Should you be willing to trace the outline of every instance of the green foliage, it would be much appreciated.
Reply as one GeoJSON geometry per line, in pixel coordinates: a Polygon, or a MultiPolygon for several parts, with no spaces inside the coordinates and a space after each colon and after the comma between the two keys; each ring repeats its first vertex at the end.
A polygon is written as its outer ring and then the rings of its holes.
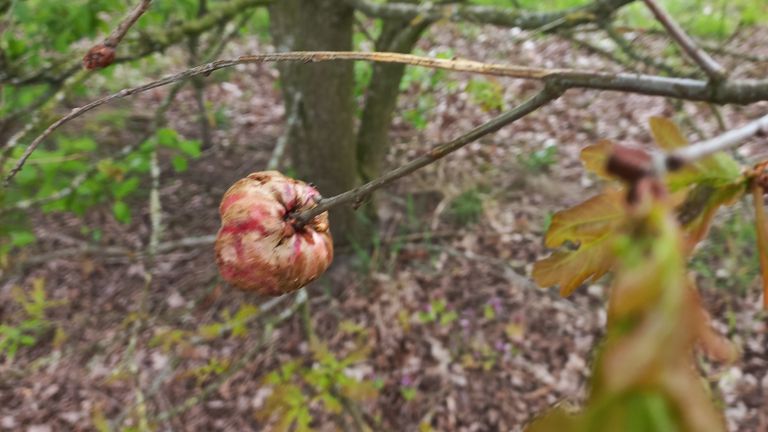
{"type": "Polygon", "coordinates": [[[557,154],[558,150],[557,146],[553,145],[532,152],[519,155],[517,159],[520,164],[529,171],[534,172],[548,172],[551,166],[553,166],[557,161],[557,154]]]}
{"type": "MultiPolygon", "coordinates": [[[[457,86],[456,82],[447,79],[446,71],[415,67],[407,67],[404,75],[400,83],[400,92],[415,92],[421,96],[416,100],[416,106],[407,107],[403,113],[403,118],[417,130],[421,130],[425,129],[428,123],[428,116],[437,104],[434,95],[440,88],[445,88],[449,91],[456,90],[457,86]]],[[[437,58],[449,59],[454,56],[453,51],[449,50],[431,55],[437,58]]],[[[416,49],[415,54],[425,55],[416,49]]]]}
{"type": "MultiPolygon", "coordinates": [[[[686,262],[693,248],[704,239],[717,211],[744,196],[749,184],[755,197],[757,229],[753,230],[741,222],[726,225],[724,242],[710,242],[710,246],[734,241],[761,245],[760,238],[768,239],[768,234],[760,232],[765,225],[761,190],[755,180],[763,175],[766,164],[759,164],[753,169],[743,169],[728,155],[721,153],[690,164],[664,178],[645,178],[634,185],[637,196],[628,201],[624,190],[610,190],[572,208],[555,214],[547,231],[546,244],[550,247],[572,245],[535,264],[533,275],[540,285],[560,284],[562,295],[567,295],[580,284],[610,270],[615,271],[608,311],[608,328],[592,374],[591,394],[582,412],[574,415],[557,408],[528,428],[532,432],[571,431],[666,430],[724,431],[725,426],[694,368],[693,347],[698,343],[707,355],[719,361],[732,362],[739,356],[734,346],[713,331],[699,302],[693,281],[687,276],[686,262]],[[672,194],[639,187],[643,181],[655,182],[658,190],[668,187],[672,194]]],[[[668,151],[687,145],[687,140],[672,122],[659,118],[652,118],[651,130],[658,145],[668,151]]],[[[610,178],[605,168],[614,146],[610,141],[602,141],[581,152],[584,166],[602,177],[610,178]]],[[[707,264],[695,261],[693,267],[708,271],[707,264]]],[[[740,242],[736,255],[743,255],[743,249],[740,242]]]]}
{"type": "Polygon", "coordinates": [[[376,383],[372,380],[358,380],[347,373],[347,369],[366,359],[370,352],[367,331],[349,322],[343,322],[340,326],[341,332],[358,334],[357,347],[341,359],[330,351],[325,344],[314,339],[309,342],[314,359],[311,365],[304,365],[298,360],[292,360],[285,363],[277,370],[268,374],[262,382],[273,391],[255,414],[257,419],[264,422],[274,421],[270,430],[281,431],[310,431],[313,418],[310,407],[317,406],[332,414],[339,414],[348,409],[348,404],[369,401],[377,395],[376,383]]]}
{"type": "MultiPolygon", "coordinates": [[[[610,270],[614,264],[616,236],[625,230],[624,222],[627,218],[624,189],[608,189],[602,193],[578,205],[555,214],[549,227],[545,239],[546,246],[557,250],[550,256],[535,263],[532,277],[542,286],[560,285],[561,295],[568,295],[585,281],[593,282],[610,270]]],[[[749,179],[745,176],[736,161],[726,154],[720,153],[696,162],[666,176],[663,180],[669,189],[678,193],[679,204],[676,208],[682,222],[686,248],[689,253],[704,238],[718,209],[733,204],[745,194],[749,179]]],[[[656,117],[650,119],[650,128],[658,146],[667,151],[687,145],[687,140],[673,122],[656,117]]],[[[584,166],[601,177],[610,178],[603,168],[614,145],[611,141],[604,140],[583,150],[581,156],[584,166]]]]}
{"type": "MultiPolygon", "coordinates": [[[[765,2],[752,0],[694,0],[686,1],[664,0],[660,2],[667,11],[689,32],[696,36],[722,39],[727,37],[741,25],[750,25],[765,21],[768,17],[768,6],[765,2]]],[[[647,27],[661,29],[660,25],[650,13],[642,2],[637,2],[626,7],[621,15],[631,27],[647,27]]]]}
{"type": "Polygon", "coordinates": [[[458,318],[457,312],[452,310],[448,310],[444,299],[437,299],[430,303],[426,311],[420,311],[417,313],[417,317],[420,323],[424,324],[433,323],[437,323],[441,326],[448,326],[458,318]]]}
{"type": "Polygon", "coordinates": [[[473,103],[477,104],[486,111],[492,111],[497,112],[505,109],[504,96],[504,87],[495,80],[478,78],[480,79],[471,79],[467,85],[466,90],[470,96],[473,103]]]}
{"type": "Polygon", "coordinates": [[[475,189],[471,189],[462,193],[453,199],[448,210],[448,216],[461,225],[468,225],[477,222],[481,217],[483,213],[483,199],[479,191],[475,189]]]}
{"type": "MultiPolygon", "coordinates": [[[[573,416],[558,408],[533,424],[528,430],[534,432],[640,430],[669,430],[724,431],[725,426],[693,366],[692,350],[697,340],[713,351],[715,346],[705,317],[685,273],[685,247],[681,228],[668,201],[645,197],[646,202],[628,223],[633,226],[617,240],[617,271],[611,292],[607,333],[595,363],[588,402],[581,413],[573,416]]],[[[726,358],[734,352],[723,349],[720,354],[726,358]]]]}
{"type": "Polygon", "coordinates": [[[0,324],[0,354],[4,355],[9,361],[13,360],[19,348],[26,346],[34,346],[43,335],[54,327],[53,323],[46,319],[46,310],[62,305],[66,302],[47,299],[44,279],[34,279],[31,292],[27,293],[19,287],[14,287],[12,297],[16,305],[22,309],[15,323],[9,322],[0,324]]]}
{"type": "Polygon", "coordinates": [[[757,239],[754,218],[743,205],[738,205],[721,220],[714,224],[707,238],[696,251],[691,263],[692,267],[702,278],[703,286],[720,288],[744,293],[749,287],[753,285],[760,272],[758,260],[752,258],[757,255],[756,244],[757,239]]]}
{"type": "Polygon", "coordinates": [[[177,347],[183,348],[195,341],[207,341],[219,339],[229,335],[236,338],[247,338],[250,323],[259,315],[260,311],[258,306],[245,303],[233,314],[228,310],[222,310],[220,320],[212,322],[199,324],[194,330],[187,330],[172,328],[157,328],[153,337],[150,341],[151,346],[161,346],[166,352],[177,347]]]}
{"type": "MultiPolygon", "coordinates": [[[[24,216],[25,209],[16,207],[30,200],[40,200],[42,212],[71,212],[79,216],[95,206],[109,202],[115,219],[122,223],[130,223],[132,219],[130,199],[137,195],[146,195],[147,191],[140,187],[142,179],[149,172],[152,153],[161,149],[167,154],[177,172],[185,170],[190,159],[197,159],[201,156],[200,141],[183,139],[175,130],[165,128],[159,130],[136,149],[132,151],[98,159],[98,154],[104,151],[94,139],[86,136],[78,137],[60,136],[54,148],[42,148],[33,153],[26,166],[16,177],[16,187],[7,189],[0,193],[0,226],[0,239],[5,237],[11,241],[0,241],[0,257],[14,248],[26,246],[34,242],[35,238],[24,216]],[[7,209],[4,215],[2,209],[7,209]]],[[[21,154],[23,148],[17,148],[8,162],[7,169],[21,154]]]]}
{"type": "Polygon", "coordinates": [[[203,365],[188,370],[182,375],[193,377],[198,385],[199,386],[210,380],[210,379],[227,371],[231,365],[230,359],[222,358],[212,357],[203,365]]]}

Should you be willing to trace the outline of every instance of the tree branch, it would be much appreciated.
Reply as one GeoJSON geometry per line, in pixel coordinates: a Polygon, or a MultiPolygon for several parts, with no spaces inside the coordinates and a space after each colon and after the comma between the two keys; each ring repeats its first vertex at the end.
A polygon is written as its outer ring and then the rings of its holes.
{"type": "Polygon", "coordinates": [[[722,81],[727,75],[725,69],[707,53],[696,45],[696,44],[668,13],[654,0],[644,0],[645,3],[659,22],[661,23],[670,35],[678,44],[688,56],[692,58],[713,81],[722,81]]]}
{"type": "Polygon", "coordinates": [[[435,4],[431,2],[421,4],[399,3],[375,3],[369,0],[343,0],[351,6],[369,16],[373,17],[406,20],[412,20],[417,18],[438,21],[442,19],[453,21],[466,21],[483,24],[488,24],[505,27],[518,27],[524,29],[535,29],[552,25],[548,32],[558,28],[574,27],[587,23],[592,23],[607,18],[620,8],[635,0],[597,0],[583,7],[572,8],[556,12],[541,13],[520,11],[512,9],[487,6],[453,4],[445,5],[435,4]]]}
{"type": "Polygon", "coordinates": [[[116,48],[130,29],[149,8],[151,4],[152,0],[141,0],[129,14],[103,42],[105,46],[116,48]]]}
{"type": "Polygon", "coordinates": [[[711,139],[678,149],[668,154],[666,164],[673,167],[679,166],[684,164],[691,163],[717,152],[723,151],[737,146],[751,138],[759,136],[768,136],[768,114],[743,126],[729,131],[711,139]]]}
{"type": "Polygon", "coordinates": [[[299,226],[303,225],[316,216],[335,207],[345,204],[359,202],[371,193],[392,182],[436,161],[466,145],[484,136],[497,131],[503,127],[521,118],[560,96],[564,90],[553,86],[546,86],[543,90],[517,107],[473,129],[467,133],[449,142],[437,145],[423,155],[361,186],[333,197],[321,200],[316,207],[294,215],[294,219],[299,226]]]}
{"type": "Polygon", "coordinates": [[[140,86],[125,89],[75,109],[48,127],[45,131],[32,141],[5,179],[6,186],[21,169],[26,161],[43,140],[64,124],[106,103],[200,75],[208,75],[217,70],[241,64],[288,61],[313,62],[348,60],[361,60],[414,65],[422,67],[535,80],[563,89],[578,88],[618,91],[707,102],[745,104],[768,99],[768,80],[741,80],[712,83],[700,80],[666,77],[651,75],[574,70],[570,69],[546,69],[485,63],[459,59],[438,59],[405,54],[372,52],[287,52],[250,55],[234,59],[216,61],[189,69],[140,86]]]}
{"type": "Polygon", "coordinates": [[[128,31],[149,8],[151,4],[152,0],[141,0],[128,15],[103,42],[92,47],[84,57],[83,62],[84,67],[89,70],[94,69],[103,68],[112,64],[115,56],[115,50],[128,31]]]}
{"type": "MultiPolygon", "coordinates": [[[[136,41],[140,46],[136,49],[137,53],[128,56],[115,58],[114,63],[122,63],[137,60],[158,52],[162,51],[187,37],[201,34],[234,18],[249,9],[270,4],[271,0],[232,0],[227,3],[215,9],[210,10],[208,14],[201,18],[185,22],[162,33],[153,33],[136,41]]],[[[62,82],[81,68],[80,61],[70,62],[65,61],[28,76],[0,76],[0,84],[10,84],[18,86],[62,82]],[[60,71],[58,75],[51,75],[56,71],[60,71]]],[[[127,42],[133,42],[132,38],[127,42]]]]}

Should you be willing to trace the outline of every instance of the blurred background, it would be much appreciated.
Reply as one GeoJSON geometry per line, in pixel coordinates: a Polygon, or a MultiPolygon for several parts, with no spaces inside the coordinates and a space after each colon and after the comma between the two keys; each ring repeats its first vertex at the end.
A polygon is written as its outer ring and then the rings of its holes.
{"type": "MultiPolygon", "coordinates": [[[[326,198],[370,180],[514,107],[541,88],[535,82],[397,65],[336,62],[241,65],[118,100],[70,122],[43,142],[10,186],[0,189],[0,431],[111,430],[518,430],[550,405],[578,406],[585,396],[592,352],[605,324],[606,280],[581,288],[567,299],[530,281],[532,262],[548,254],[541,239],[554,212],[582,201],[603,188],[599,180],[581,168],[578,151],[602,138],[650,146],[649,116],[674,119],[693,143],[766,114],[768,103],[724,107],[655,97],[573,89],[557,101],[382,190],[356,210],[346,206],[331,213],[337,258],[327,274],[297,294],[271,299],[237,291],[218,278],[212,243],[219,226],[218,202],[230,184],[252,172],[271,168],[316,184],[326,198]]],[[[705,77],[671,40],[642,3],[629,0],[476,0],[445,3],[401,0],[391,14],[375,0],[155,0],[117,48],[115,64],[99,71],[85,71],[80,59],[109,33],[138,1],[92,0],[0,0],[0,170],[9,171],[31,140],[62,115],[97,98],[217,59],[274,51],[321,50],[393,51],[532,67],[639,72],[666,76],[705,77]]],[[[701,360],[699,366],[725,411],[730,430],[756,431],[768,429],[768,352],[752,211],[747,201],[723,210],[690,264],[717,330],[736,343],[744,355],[732,366],[701,360]]],[[[768,5],[762,0],[672,0],[662,2],[679,23],[736,78],[767,78],[768,5]]],[[[768,157],[764,142],[741,147],[733,156],[746,164],[768,157]]]]}

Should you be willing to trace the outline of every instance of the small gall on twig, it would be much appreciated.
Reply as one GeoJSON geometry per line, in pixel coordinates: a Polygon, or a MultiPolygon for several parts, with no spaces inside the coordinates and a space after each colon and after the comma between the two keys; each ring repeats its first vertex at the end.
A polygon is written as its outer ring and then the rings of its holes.
{"type": "Polygon", "coordinates": [[[115,50],[113,47],[105,45],[103,42],[92,47],[84,57],[83,60],[83,66],[88,70],[92,70],[104,68],[112,64],[115,58],[115,50]]]}
{"type": "Polygon", "coordinates": [[[151,4],[152,0],[141,0],[129,13],[103,42],[92,47],[83,58],[83,66],[88,70],[92,70],[104,68],[112,64],[115,57],[115,50],[128,31],[149,8],[151,4]]]}

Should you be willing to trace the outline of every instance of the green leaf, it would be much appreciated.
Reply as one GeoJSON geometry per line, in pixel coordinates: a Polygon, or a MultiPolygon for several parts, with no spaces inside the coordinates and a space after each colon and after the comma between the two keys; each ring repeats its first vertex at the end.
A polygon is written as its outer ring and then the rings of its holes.
{"type": "Polygon", "coordinates": [[[339,400],[334,397],[331,394],[325,393],[320,395],[320,399],[321,399],[325,407],[326,411],[333,414],[337,414],[341,412],[343,408],[339,400]]]}
{"type": "Polygon", "coordinates": [[[440,324],[444,326],[449,324],[456,320],[458,317],[458,315],[456,311],[449,311],[447,312],[441,316],[440,320],[440,324]]]}
{"type": "Polygon", "coordinates": [[[11,241],[12,246],[21,247],[28,245],[32,243],[36,240],[34,233],[27,231],[13,231],[10,233],[11,241]]]}
{"type": "Polygon", "coordinates": [[[580,244],[591,242],[603,237],[606,233],[612,231],[621,221],[625,214],[623,198],[623,191],[615,189],[610,189],[571,208],[555,213],[552,218],[545,240],[546,247],[555,248],[560,246],[567,241],[580,244]]]}
{"type": "Polygon", "coordinates": [[[699,184],[691,189],[683,203],[676,208],[678,218],[684,229],[686,250],[690,252],[706,235],[716,214],[720,207],[733,205],[745,194],[746,190],[744,181],[732,184],[715,187],[707,184],[699,184]]]}
{"type": "Polygon", "coordinates": [[[167,128],[160,128],[156,133],[156,138],[159,145],[168,147],[175,148],[179,142],[179,137],[178,132],[173,129],[167,128]]]}
{"type": "Polygon", "coordinates": [[[417,395],[417,391],[415,388],[409,387],[405,387],[400,389],[401,394],[406,401],[410,401],[414,399],[417,395]]]}
{"type": "Polygon", "coordinates": [[[492,320],[496,317],[495,312],[492,306],[487,304],[484,308],[483,315],[485,319],[490,320],[492,320]]]}
{"type": "Polygon", "coordinates": [[[116,181],[111,183],[111,187],[114,197],[118,199],[122,199],[135,190],[139,185],[139,178],[133,177],[123,181],[116,181]]]}
{"type": "Polygon", "coordinates": [[[559,285],[561,295],[566,296],[586,281],[594,282],[605,274],[614,263],[613,242],[625,216],[623,191],[611,189],[569,209],[559,212],[554,215],[545,239],[546,247],[555,248],[562,246],[567,242],[579,247],[574,250],[560,250],[534,264],[532,276],[539,286],[545,287],[559,285]]]}
{"type": "Polygon", "coordinates": [[[185,154],[193,158],[198,158],[201,153],[201,142],[198,140],[182,140],[177,143],[179,149],[185,154]]]}
{"type": "Polygon", "coordinates": [[[171,161],[175,171],[178,172],[183,172],[187,170],[188,168],[188,162],[187,158],[181,155],[175,155],[172,159],[171,161]]]}
{"type": "Polygon", "coordinates": [[[97,143],[93,139],[89,137],[80,137],[82,138],[70,139],[62,139],[60,142],[61,149],[65,150],[72,153],[79,152],[91,152],[97,149],[97,143]]]}
{"type": "Polygon", "coordinates": [[[113,213],[116,219],[121,223],[127,224],[131,222],[131,212],[129,206],[125,202],[121,201],[116,201],[113,206],[113,213]]]}
{"type": "Polygon", "coordinates": [[[601,140],[596,143],[583,148],[580,154],[580,158],[585,168],[590,171],[603,178],[611,178],[606,171],[606,164],[610,153],[614,145],[613,141],[607,140],[601,140]]]}

